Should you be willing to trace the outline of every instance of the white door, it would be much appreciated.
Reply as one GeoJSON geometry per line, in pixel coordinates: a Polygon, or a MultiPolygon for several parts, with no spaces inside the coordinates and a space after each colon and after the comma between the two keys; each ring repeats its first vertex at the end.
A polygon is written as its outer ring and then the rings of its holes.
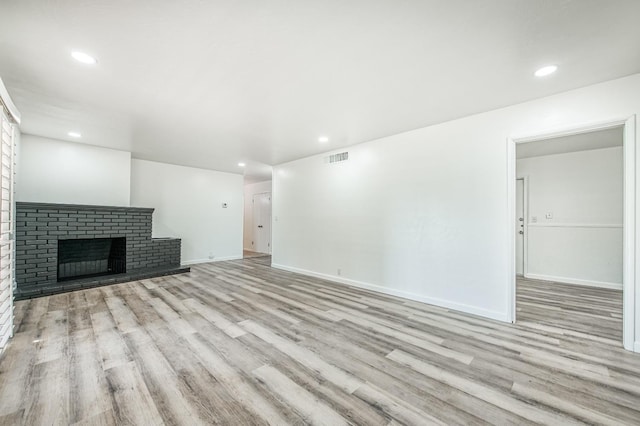
{"type": "Polygon", "coordinates": [[[254,216],[253,225],[254,251],[262,253],[271,253],[271,193],[262,193],[253,195],[253,210],[254,216]]]}
{"type": "Polygon", "coordinates": [[[516,274],[522,276],[524,273],[524,236],[525,228],[524,223],[525,219],[524,184],[524,179],[517,179],[516,182],[516,253],[516,274]]]}

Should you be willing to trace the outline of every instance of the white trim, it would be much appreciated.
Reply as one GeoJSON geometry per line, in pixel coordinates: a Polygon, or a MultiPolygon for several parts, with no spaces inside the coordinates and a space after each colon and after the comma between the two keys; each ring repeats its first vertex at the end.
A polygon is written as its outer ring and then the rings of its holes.
{"type": "Polygon", "coordinates": [[[212,259],[202,259],[190,260],[181,262],[182,266],[187,266],[197,264],[215,262],[225,261],[232,260],[239,260],[243,258],[242,254],[239,256],[230,256],[216,257],[212,259]]]}
{"type": "Polygon", "coordinates": [[[543,228],[623,228],[623,224],[609,224],[587,223],[545,223],[538,222],[534,223],[530,223],[527,225],[528,227],[543,228]]]}
{"type": "Polygon", "coordinates": [[[633,348],[633,342],[637,339],[636,334],[640,327],[637,323],[639,319],[637,311],[640,307],[640,302],[636,302],[636,265],[640,264],[637,257],[639,253],[636,249],[636,241],[640,241],[638,234],[640,228],[635,225],[639,219],[640,209],[635,208],[637,200],[636,193],[638,187],[636,181],[638,177],[636,167],[638,163],[636,146],[637,142],[636,137],[635,114],[626,120],[624,124],[623,145],[623,195],[624,199],[623,218],[624,229],[623,236],[623,345],[625,349],[640,352],[637,348],[633,348]]]}
{"type": "Polygon", "coordinates": [[[623,345],[625,349],[639,351],[634,345],[636,338],[636,329],[640,330],[640,315],[636,315],[636,308],[640,306],[640,292],[636,293],[636,265],[640,264],[639,251],[636,251],[636,241],[640,241],[640,227],[635,226],[636,222],[640,221],[640,209],[636,209],[636,190],[637,184],[635,180],[640,178],[636,173],[636,164],[640,163],[640,159],[637,160],[635,115],[622,118],[615,118],[605,121],[595,123],[569,126],[549,132],[516,136],[507,138],[507,183],[508,245],[507,268],[510,283],[508,293],[511,302],[509,316],[511,321],[516,321],[516,309],[515,290],[516,286],[515,265],[515,215],[516,143],[523,143],[564,136],[580,134],[617,127],[624,126],[623,149],[623,158],[624,166],[623,181],[624,204],[623,211],[623,345]]]}
{"type": "Polygon", "coordinates": [[[515,141],[509,137],[507,140],[507,221],[509,228],[507,234],[507,242],[508,252],[506,268],[509,282],[507,294],[508,318],[508,322],[516,322],[516,246],[515,242],[516,236],[515,230],[516,226],[516,174],[516,156],[515,141]]]}
{"type": "Polygon", "coordinates": [[[13,102],[1,78],[0,79],[0,97],[13,118],[19,125],[21,121],[21,115],[19,111],[13,102]]]}
{"type": "Polygon", "coordinates": [[[181,264],[182,266],[186,266],[203,263],[212,262],[214,261],[210,259],[195,259],[197,260],[182,261],[181,264]]]}
{"type": "Polygon", "coordinates": [[[633,347],[633,351],[636,352],[640,353],[640,341],[635,341],[633,347]]]}
{"type": "Polygon", "coordinates": [[[553,276],[538,274],[526,274],[524,278],[546,281],[550,281],[585,286],[619,290],[623,290],[623,285],[620,283],[604,282],[564,277],[553,276]]]}
{"type": "Polygon", "coordinates": [[[551,131],[533,134],[522,135],[518,135],[508,138],[517,143],[523,143],[532,142],[560,137],[567,136],[578,135],[597,131],[610,129],[626,125],[630,117],[627,116],[623,118],[617,117],[610,120],[593,123],[585,123],[582,125],[563,126],[551,131]]]}
{"type": "Polygon", "coordinates": [[[389,288],[378,285],[355,280],[348,279],[340,276],[336,276],[288,266],[279,264],[270,265],[274,268],[309,276],[368,290],[397,297],[442,307],[458,311],[504,322],[508,322],[508,314],[484,309],[469,305],[452,302],[448,300],[429,297],[394,289],[389,288]]]}

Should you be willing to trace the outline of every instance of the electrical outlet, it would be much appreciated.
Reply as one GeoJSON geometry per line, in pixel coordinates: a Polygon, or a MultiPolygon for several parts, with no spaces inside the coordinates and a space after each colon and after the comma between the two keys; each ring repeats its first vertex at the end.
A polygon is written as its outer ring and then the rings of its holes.
{"type": "Polygon", "coordinates": [[[337,270],[337,275],[340,276],[341,276],[341,270],[339,267],[337,270]]]}
{"type": "Polygon", "coordinates": [[[211,260],[215,258],[213,257],[215,257],[213,252],[210,252],[208,258],[211,260]]]}
{"type": "Polygon", "coordinates": [[[553,219],[553,212],[547,212],[545,216],[546,219],[553,219]]]}

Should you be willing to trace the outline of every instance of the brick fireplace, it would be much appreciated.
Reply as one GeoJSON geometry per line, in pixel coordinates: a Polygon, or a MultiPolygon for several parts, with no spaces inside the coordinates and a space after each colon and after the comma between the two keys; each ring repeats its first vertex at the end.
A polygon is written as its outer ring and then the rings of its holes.
{"type": "Polygon", "coordinates": [[[23,299],[96,286],[189,271],[180,266],[180,256],[181,240],[176,238],[151,238],[153,208],[116,207],[17,202],[16,207],[16,299],[23,299]]]}

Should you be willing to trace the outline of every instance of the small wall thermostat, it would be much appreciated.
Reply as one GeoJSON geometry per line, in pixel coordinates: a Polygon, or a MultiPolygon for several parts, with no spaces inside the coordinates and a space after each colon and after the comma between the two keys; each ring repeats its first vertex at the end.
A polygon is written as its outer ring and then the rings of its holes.
{"type": "Polygon", "coordinates": [[[227,208],[228,207],[227,203],[222,203],[222,208],[227,208]]]}

